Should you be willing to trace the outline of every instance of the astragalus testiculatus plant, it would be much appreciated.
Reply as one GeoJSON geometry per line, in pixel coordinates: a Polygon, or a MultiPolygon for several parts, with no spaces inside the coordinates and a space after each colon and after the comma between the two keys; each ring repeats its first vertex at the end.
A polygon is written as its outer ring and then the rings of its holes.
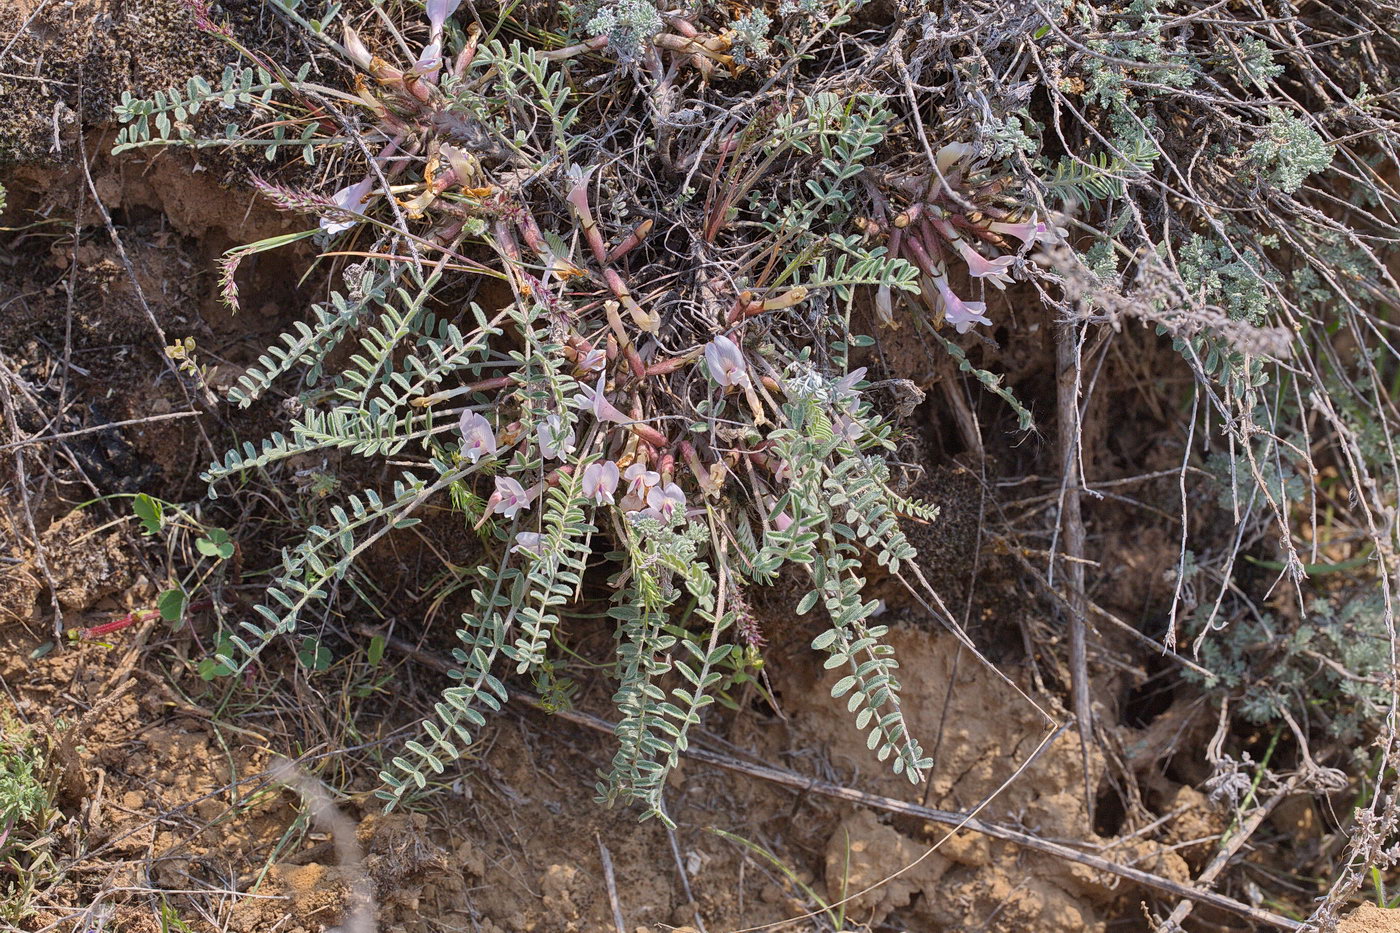
{"type": "MultiPolygon", "coordinates": [[[[459,680],[382,778],[391,803],[443,771],[505,697],[509,672],[548,680],[553,644],[588,575],[607,581],[617,636],[617,752],[597,789],[604,800],[635,799],[661,817],[663,782],[720,682],[753,664],[763,638],[743,595],[793,564],[811,579],[801,612],[821,604],[830,621],[812,643],[842,675],[835,685],[878,757],[917,781],[931,762],[901,715],[898,669],[864,586],[871,560],[934,599],[900,523],[937,520],[890,475],[900,404],[876,410],[860,362],[862,322],[915,334],[1007,404],[1024,431],[1032,413],[972,353],[1024,303],[1053,307],[1068,360],[1079,359],[1092,329],[1145,321],[1173,343],[1195,382],[1193,418],[1210,419],[1230,451],[1241,528],[1271,521],[1283,540],[1289,581],[1302,579],[1284,474],[1310,471],[1320,429],[1366,514],[1376,554],[1393,554],[1395,469],[1384,359],[1394,325],[1367,308],[1393,308],[1396,286],[1382,255],[1396,241],[1395,103],[1375,81],[1390,59],[1374,54],[1367,84],[1347,62],[1288,33],[1268,3],[1237,19],[1204,3],[1030,5],[827,2],[667,7],[639,0],[510,9],[442,1],[309,10],[289,0],[278,7],[326,50],[317,73],[263,60],[146,101],[124,100],[120,145],[243,146],[320,167],[320,183],[256,180],[271,203],[310,218],[304,232],[231,250],[224,265],[225,296],[236,305],[238,264],[251,254],[306,239],[338,257],[330,296],[244,375],[229,400],[247,407],[295,370],[304,380],[289,427],[210,466],[211,489],[301,455],[334,449],[411,465],[391,490],[352,494],[291,550],[260,614],[229,635],[225,666],[243,670],[274,637],[294,630],[366,548],[434,500],[448,501],[494,542],[460,629],[459,680]],[[1343,358],[1331,337],[1341,328],[1373,350],[1343,358]],[[1344,199],[1308,184],[1322,176],[1351,190],[1344,199]]],[[[1221,601],[1174,608],[1163,640],[1215,631],[1221,601]]],[[[199,8],[203,28],[219,32],[217,13],[199,8]]]]}

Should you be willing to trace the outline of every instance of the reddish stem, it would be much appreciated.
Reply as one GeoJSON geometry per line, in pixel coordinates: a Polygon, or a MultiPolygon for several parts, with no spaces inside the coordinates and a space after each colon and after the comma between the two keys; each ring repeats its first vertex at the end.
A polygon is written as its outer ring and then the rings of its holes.
{"type": "Polygon", "coordinates": [[[945,239],[935,228],[934,223],[926,216],[919,221],[917,232],[911,235],[918,237],[921,245],[933,260],[936,266],[940,267],[950,256],[945,239]]]}
{"type": "Polygon", "coordinates": [[[461,78],[472,63],[478,48],[481,32],[481,28],[478,24],[474,23],[467,28],[467,41],[450,70],[455,77],[461,78]]]}
{"type": "MultiPolygon", "coordinates": [[[[159,615],[159,610],[155,609],[134,610],[134,611],[110,621],[79,630],[79,637],[83,640],[92,640],[132,626],[138,623],[159,615]]],[[[213,607],[213,600],[205,599],[190,603],[184,611],[190,613],[206,610],[213,607]]]]}
{"type": "Polygon", "coordinates": [[[480,381],[472,384],[468,387],[471,392],[481,392],[505,388],[514,384],[514,376],[499,376],[480,381]]]}
{"type": "Polygon", "coordinates": [[[628,425],[629,429],[641,440],[655,447],[665,447],[669,442],[665,435],[656,429],[639,421],[628,425]]]}
{"type": "Polygon", "coordinates": [[[606,265],[607,249],[600,230],[592,214],[588,198],[586,178],[577,184],[569,191],[566,200],[574,210],[592,252],[599,263],[606,265]]]}
{"type": "Polygon", "coordinates": [[[902,228],[906,227],[920,219],[924,211],[924,205],[921,203],[915,203],[905,211],[897,215],[893,221],[893,225],[898,228],[902,228]]]}
{"type": "Polygon", "coordinates": [[[558,61],[591,51],[596,51],[607,47],[609,40],[607,35],[592,38],[584,42],[555,50],[539,51],[534,54],[545,60],[558,61]]]}
{"type": "Polygon", "coordinates": [[[752,292],[746,290],[740,294],[726,318],[726,323],[732,325],[738,322],[741,318],[754,316],[763,312],[763,302],[754,298],[752,292]]]}
{"type": "Polygon", "coordinates": [[[526,245],[543,260],[547,262],[553,258],[552,253],[549,249],[537,223],[528,209],[523,209],[516,224],[526,245]]]}
{"type": "Polygon", "coordinates": [[[634,228],[630,234],[607,254],[605,261],[608,265],[614,263],[640,244],[650,232],[654,225],[654,221],[649,218],[644,220],[634,228]]]}
{"type": "Polygon", "coordinates": [[[681,356],[664,359],[653,363],[646,368],[644,375],[649,377],[669,374],[698,359],[699,353],[697,352],[681,356]]]}
{"type": "Polygon", "coordinates": [[[609,325],[625,358],[634,377],[641,380],[645,375],[645,367],[622,323],[618,310],[619,306],[617,302],[609,301],[604,304],[605,312],[609,325]]]}
{"type": "Polygon", "coordinates": [[[906,256],[911,259],[920,270],[930,276],[936,276],[937,265],[928,252],[917,232],[907,238],[903,245],[906,256]]]}
{"type": "Polygon", "coordinates": [[[695,38],[699,36],[699,30],[689,21],[678,15],[667,15],[663,17],[665,22],[672,28],[686,38],[695,38]]]}
{"type": "Polygon", "coordinates": [[[83,640],[95,639],[129,627],[151,616],[158,614],[158,610],[137,610],[117,619],[88,628],[82,629],[80,633],[83,640]]]}
{"type": "Polygon", "coordinates": [[[672,482],[674,477],[675,463],[675,455],[669,451],[665,451],[659,459],[658,468],[657,472],[661,475],[663,482],[672,482]]]}

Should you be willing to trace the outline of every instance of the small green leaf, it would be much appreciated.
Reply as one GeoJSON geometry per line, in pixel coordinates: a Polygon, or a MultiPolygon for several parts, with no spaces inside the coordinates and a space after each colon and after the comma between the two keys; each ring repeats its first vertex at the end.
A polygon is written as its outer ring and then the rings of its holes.
{"type": "Polygon", "coordinates": [[[381,661],[385,652],[386,642],[385,637],[376,635],[371,640],[367,652],[369,664],[376,667],[381,661]]]}
{"type": "Polygon", "coordinates": [[[219,654],[227,658],[234,649],[233,643],[229,636],[225,635],[220,638],[219,645],[213,656],[202,659],[197,666],[197,672],[202,680],[211,681],[217,678],[229,676],[235,671],[232,667],[217,659],[219,654]]]}
{"type": "Polygon", "coordinates": [[[158,599],[157,606],[163,620],[171,622],[179,622],[186,603],[186,595],[181,589],[175,588],[163,592],[158,599]]]}
{"type": "Polygon", "coordinates": [[[146,494],[137,494],[133,500],[132,507],[135,514],[141,521],[144,527],[144,534],[153,535],[161,530],[163,522],[163,504],[159,501],[146,494]]]}
{"type": "Polygon", "coordinates": [[[297,654],[298,660],[304,667],[314,671],[324,671],[330,667],[332,659],[330,651],[315,636],[307,636],[302,642],[297,654]]]}
{"type": "Polygon", "coordinates": [[[222,559],[227,559],[233,555],[235,547],[227,531],[217,528],[209,528],[204,537],[197,539],[195,543],[197,549],[202,555],[222,559]]]}
{"type": "Polygon", "coordinates": [[[831,687],[831,695],[835,698],[839,698],[845,695],[849,690],[857,684],[857,678],[853,675],[847,675],[839,680],[831,687]]]}

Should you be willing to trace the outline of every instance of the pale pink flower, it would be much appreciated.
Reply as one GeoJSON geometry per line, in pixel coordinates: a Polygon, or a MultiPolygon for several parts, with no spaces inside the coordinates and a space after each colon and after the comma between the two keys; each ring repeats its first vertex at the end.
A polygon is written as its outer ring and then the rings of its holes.
{"type": "Polygon", "coordinates": [[[579,369],[584,372],[601,372],[605,367],[607,360],[606,350],[598,347],[583,354],[579,359],[577,364],[579,369]]]}
{"type": "Polygon", "coordinates": [[[562,417],[556,414],[548,414],[537,427],[536,432],[541,454],[544,459],[558,459],[574,450],[576,445],[576,436],[572,428],[565,425],[562,417]]]}
{"type": "Polygon", "coordinates": [[[590,463],[584,470],[582,477],[582,491],[585,497],[592,499],[599,504],[615,502],[614,495],[619,484],[620,472],[617,464],[612,461],[590,463]]]}
{"type": "Polygon", "coordinates": [[[423,77],[430,83],[435,83],[441,68],[441,45],[440,40],[434,40],[424,47],[412,70],[416,74],[423,77]]]}
{"type": "Polygon", "coordinates": [[[569,204],[577,209],[580,215],[592,219],[587,192],[588,184],[594,168],[590,167],[585,169],[575,164],[569,168],[566,174],[568,180],[571,184],[566,196],[566,200],[569,204]]]}
{"type": "Polygon", "coordinates": [[[1029,220],[1020,223],[994,222],[988,224],[988,229],[994,232],[1015,237],[1022,241],[1024,249],[1028,249],[1039,243],[1054,244],[1063,242],[1068,233],[1064,228],[1054,227],[1049,223],[1038,219],[1038,214],[1033,213],[1029,220]]]}
{"type": "Polygon", "coordinates": [[[954,326],[959,333],[965,333],[975,324],[992,325],[991,320],[985,316],[986,306],[984,302],[965,301],[955,294],[944,277],[939,277],[935,283],[945,309],[945,320],[954,326]]]}
{"type": "Polygon", "coordinates": [[[430,34],[435,40],[440,34],[446,21],[456,10],[460,4],[461,0],[425,0],[426,12],[430,27],[430,34]]]}
{"type": "Polygon", "coordinates": [[[677,510],[684,512],[686,502],[684,494],[680,487],[674,483],[668,483],[663,486],[655,486],[648,492],[646,500],[649,507],[643,511],[643,515],[656,519],[664,524],[669,524],[677,510]]]}
{"type": "Polygon", "coordinates": [[[489,457],[495,455],[498,449],[495,433],[489,421],[477,412],[467,409],[462,413],[458,426],[460,432],[463,436],[462,455],[475,464],[483,456],[489,457]]]}
{"type": "Polygon", "coordinates": [[[955,142],[946,145],[939,149],[935,156],[937,167],[940,173],[946,174],[953,165],[972,154],[973,150],[969,144],[955,142]]]}
{"type": "Polygon", "coordinates": [[[516,544],[511,548],[511,552],[523,552],[542,557],[545,537],[543,533],[529,532],[520,532],[515,535],[516,544]]]}
{"type": "Polygon", "coordinates": [[[955,246],[966,262],[969,272],[973,277],[984,278],[999,289],[1004,287],[1004,283],[1012,281],[1007,271],[1015,261],[1014,257],[1006,256],[988,259],[977,252],[964,240],[958,239],[955,246]]]}
{"type": "MultiPolygon", "coordinates": [[[[359,182],[338,191],[332,196],[332,201],[343,210],[356,213],[363,213],[365,203],[371,195],[374,180],[370,175],[359,182]]],[[[333,235],[341,233],[360,223],[358,218],[335,220],[323,217],[320,221],[321,228],[328,233],[333,235]]]]}
{"type": "Polygon", "coordinates": [[[705,346],[704,353],[705,361],[711,377],[720,386],[740,386],[747,385],[749,381],[746,362],[738,345],[726,336],[720,335],[705,346]]]}
{"type": "Polygon", "coordinates": [[[351,60],[362,69],[368,71],[373,61],[373,57],[356,31],[346,24],[343,28],[343,43],[351,60]]]}
{"type": "MultiPolygon", "coordinates": [[[[793,518],[784,511],[779,511],[769,517],[778,532],[786,532],[793,524],[793,518]]],[[[767,506],[770,512],[777,508],[777,501],[770,496],[765,498],[767,506]]]]}
{"type": "Polygon", "coordinates": [[[711,463],[708,468],[704,464],[694,446],[688,443],[682,443],[681,447],[682,453],[692,473],[695,477],[703,493],[708,496],[717,496],[721,490],[727,470],[722,461],[711,463]]]}
{"type": "Polygon", "coordinates": [[[894,326],[893,295],[890,285],[882,285],[877,288],[875,303],[877,317],[881,323],[887,326],[894,326]]]}
{"type": "Polygon", "coordinates": [[[831,386],[831,401],[834,418],[834,425],[840,434],[850,441],[855,442],[861,435],[862,429],[855,417],[859,409],[860,403],[859,393],[853,387],[863,379],[867,371],[865,367],[861,367],[838,380],[831,386]]]}
{"type": "Polygon", "coordinates": [[[496,479],[496,491],[492,497],[494,512],[511,519],[521,510],[530,508],[536,493],[535,489],[526,490],[516,479],[499,475],[496,479]]]}
{"type": "Polygon", "coordinates": [[[660,475],[656,472],[648,470],[645,464],[639,462],[631,464],[624,472],[623,477],[627,483],[626,494],[645,499],[648,493],[660,480],[660,475]]]}
{"type": "Polygon", "coordinates": [[[854,388],[856,384],[863,380],[867,372],[867,367],[858,367],[833,384],[833,393],[837,399],[857,394],[854,388]]]}
{"type": "Polygon", "coordinates": [[[793,525],[793,518],[784,511],[778,510],[778,501],[773,495],[764,495],[763,502],[768,512],[768,520],[772,522],[777,531],[785,532],[793,525]]]}
{"type": "Polygon", "coordinates": [[[572,402],[578,408],[589,411],[600,421],[624,424],[632,420],[608,400],[604,391],[606,373],[600,373],[596,387],[581,384],[581,393],[573,397],[572,402]]]}
{"type": "Polygon", "coordinates": [[[475,160],[465,148],[443,143],[439,148],[439,154],[442,159],[446,160],[452,172],[452,176],[458,184],[470,187],[478,174],[475,160]]]}
{"type": "Polygon", "coordinates": [[[1029,220],[1017,223],[1005,222],[992,222],[987,225],[988,230],[1001,234],[1015,237],[1027,246],[1032,246],[1039,240],[1042,233],[1048,232],[1048,225],[1038,220],[1038,214],[1033,213],[1029,220]]]}

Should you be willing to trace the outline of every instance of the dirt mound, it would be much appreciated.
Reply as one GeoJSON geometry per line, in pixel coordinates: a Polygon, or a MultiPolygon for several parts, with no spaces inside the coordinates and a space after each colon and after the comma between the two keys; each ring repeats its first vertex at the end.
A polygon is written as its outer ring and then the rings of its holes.
{"type": "Polygon", "coordinates": [[[1400,933],[1400,910],[1384,909],[1373,904],[1363,904],[1341,920],[1337,928],[1338,933],[1400,933]]]}
{"type": "MultiPolygon", "coordinates": [[[[825,701],[832,677],[811,667],[781,691],[798,731],[825,746],[833,762],[850,769],[848,785],[941,809],[966,811],[980,807],[983,818],[1016,824],[1043,838],[1073,838],[1181,882],[1191,877],[1186,862],[1167,845],[1144,838],[1120,841],[1091,834],[1081,748],[1076,734],[1066,731],[1023,771],[1022,767],[1054,727],[1032,704],[1033,699],[1058,719],[1064,715],[1049,698],[1022,695],[1013,685],[990,675],[954,636],[897,627],[889,634],[904,671],[906,713],[936,758],[930,786],[912,789],[906,780],[871,767],[863,739],[840,706],[825,701]]],[[[898,908],[910,906],[919,923],[930,929],[1085,931],[1104,930],[1122,896],[1113,880],[1076,865],[964,831],[950,836],[946,827],[897,818],[891,827],[864,811],[857,811],[838,826],[827,843],[825,880],[828,893],[855,892],[912,866],[916,867],[858,901],[852,916],[875,925],[898,908]],[[850,877],[842,878],[849,857],[850,877]]],[[[1088,787],[1097,788],[1105,769],[1098,749],[1090,753],[1088,787]]],[[[1187,810],[1166,820],[1167,831],[1194,811],[1187,810]]]]}

